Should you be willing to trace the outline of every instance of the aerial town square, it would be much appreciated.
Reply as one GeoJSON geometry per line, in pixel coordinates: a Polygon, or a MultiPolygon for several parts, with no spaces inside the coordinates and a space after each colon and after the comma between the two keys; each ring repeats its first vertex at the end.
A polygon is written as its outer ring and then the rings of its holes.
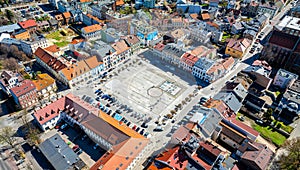
{"type": "Polygon", "coordinates": [[[0,170],[159,170],[300,170],[300,2],[296,0],[4,0],[0,0],[0,170]]]}

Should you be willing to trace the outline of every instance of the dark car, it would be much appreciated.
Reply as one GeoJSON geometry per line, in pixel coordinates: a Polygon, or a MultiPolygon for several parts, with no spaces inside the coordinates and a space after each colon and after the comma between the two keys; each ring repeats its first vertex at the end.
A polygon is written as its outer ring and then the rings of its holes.
{"type": "Polygon", "coordinates": [[[140,127],[137,127],[135,130],[137,133],[140,129],[140,127]]]}
{"type": "Polygon", "coordinates": [[[142,135],[144,135],[144,129],[142,129],[139,133],[142,135]]]}
{"type": "Polygon", "coordinates": [[[144,121],[141,126],[141,127],[146,128],[148,128],[148,126],[144,121]]]}

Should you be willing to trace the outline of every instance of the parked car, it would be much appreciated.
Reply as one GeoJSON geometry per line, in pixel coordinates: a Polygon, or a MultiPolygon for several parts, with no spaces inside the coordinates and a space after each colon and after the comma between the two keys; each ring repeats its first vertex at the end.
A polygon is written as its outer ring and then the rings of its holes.
{"type": "Polygon", "coordinates": [[[79,147],[80,146],[76,145],[71,149],[74,151],[78,149],[79,147]]]}
{"type": "Polygon", "coordinates": [[[158,132],[163,131],[163,130],[161,126],[157,126],[153,131],[154,131],[158,132]]]}
{"type": "Polygon", "coordinates": [[[130,126],[131,124],[131,122],[127,121],[129,122],[125,125],[130,126]]]}
{"type": "Polygon", "coordinates": [[[100,146],[97,144],[95,144],[93,148],[94,149],[96,149],[100,146]]]}
{"type": "Polygon", "coordinates": [[[243,116],[239,116],[238,119],[242,121],[244,121],[245,120],[243,116]]]}
{"type": "Polygon", "coordinates": [[[107,114],[110,115],[112,112],[112,110],[108,110],[107,114]]]}
{"type": "Polygon", "coordinates": [[[60,128],[61,130],[65,129],[68,125],[69,124],[64,123],[66,124],[63,124],[60,128]]]}
{"type": "Polygon", "coordinates": [[[143,129],[139,132],[142,136],[144,133],[144,129],[143,129]]]}
{"type": "Polygon", "coordinates": [[[77,151],[74,152],[78,155],[80,155],[82,153],[82,149],[79,148],[77,151]]]}
{"type": "Polygon", "coordinates": [[[262,125],[264,122],[261,120],[258,119],[254,121],[257,122],[255,123],[262,125]]]}
{"type": "Polygon", "coordinates": [[[82,141],[86,139],[87,137],[86,133],[81,139],[82,141]]]}
{"type": "Polygon", "coordinates": [[[137,127],[135,131],[138,132],[139,132],[140,128],[141,127],[137,127]]]}
{"type": "Polygon", "coordinates": [[[134,130],[135,130],[137,126],[135,125],[131,128],[134,130]]]}
{"type": "Polygon", "coordinates": [[[146,122],[143,122],[141,126],[141,127],[146,128],[148,128],[148,124],[147,126],[146,122]]]}
{"type": "Polygon", "coordinates": [[[209,100],[205,97],[202,97],[201,96],[200,101],[206,101],[209,100]]]}

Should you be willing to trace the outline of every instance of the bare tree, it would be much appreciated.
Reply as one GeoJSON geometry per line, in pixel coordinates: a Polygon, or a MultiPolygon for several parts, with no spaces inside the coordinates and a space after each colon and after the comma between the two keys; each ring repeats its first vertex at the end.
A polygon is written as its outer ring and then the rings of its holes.
{"type": "Polygon", "coordinates": [[[9,58],[2,61],[4,62],[2,62],[4,69],[5,69],[9,70],[14,71],[18,70],[19,66],[16,59],[12,58],[9,58]]]}
{"type": "Polygon", "coordinates": [[[10,127],[5,127],[1,130],[0,135],[0,143],[8,144],[9,145],[13,148],[14,148],[15,138],[14,134],[15,134],[14,130],[10,127]]]}
{"type": "Polygon", "coordinates": [[[283,146],[282,148],[286,150],[289,153],[287,154],[282,154],[279,159],[279,163],[280,169],[292,170],[299,169],[300,167],[300,137],[298,137],[286,141],[283,146]]]}

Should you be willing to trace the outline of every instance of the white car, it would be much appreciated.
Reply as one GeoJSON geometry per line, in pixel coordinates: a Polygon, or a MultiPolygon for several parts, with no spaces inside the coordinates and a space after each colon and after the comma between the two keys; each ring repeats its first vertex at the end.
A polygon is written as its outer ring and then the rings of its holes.
{"type": "Polygon", "coordinates": [[[65,124],[62,125],[60,129],[62,130],[66,128],[66,127],[69,125],[65,123],[65,124]]]}
{"type": "Polygon", "coordinates": [[[97,149],[99,145],[98,144],[94,144],[96,145],[92,148],[94,149],[97,149]]]}

